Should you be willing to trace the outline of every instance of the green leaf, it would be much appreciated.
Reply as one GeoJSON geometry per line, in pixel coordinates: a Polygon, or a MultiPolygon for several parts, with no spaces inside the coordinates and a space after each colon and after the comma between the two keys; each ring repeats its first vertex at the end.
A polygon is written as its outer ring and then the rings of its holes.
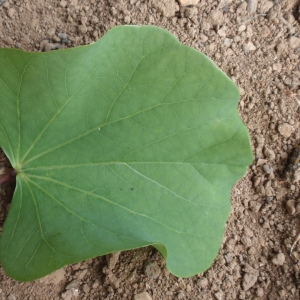
{"type": "Polygon", "coordinates": [[[210,267],[221,245],[225,223],[230,211],[230,189],[245,172],[252,159],[248,132],[239,117],[237,109],[239,94],[236,85],[206,57],[202,53],[181,44],[167,31],[151,26],[115,27],[97,42],[91,45],[46,53],[30,53],[9,49],[0,49],[0,145],[18,174],[16,188],[0,241],[0,261],[8,275],[19,280],[32,280],[43,276],[67,264],[117,251],[152,245],[162,253],[171,272],[179,277],[187,277],[203,271],[210,267]]]}

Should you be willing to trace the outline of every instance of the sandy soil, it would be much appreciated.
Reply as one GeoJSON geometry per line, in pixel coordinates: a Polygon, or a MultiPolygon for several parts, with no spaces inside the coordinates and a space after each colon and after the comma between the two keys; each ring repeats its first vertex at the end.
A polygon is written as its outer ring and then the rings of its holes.
{"type": "MultiPolygon", "coordinates": [[[[44,51],[92,43],[114,26],[124,24],[153,24],[167,29],[177,36],[180,41],[205,53],[239,85],[241,93],[239,108],[241,117],[250,131],[255,159],[247,174],[232,190],[232,212],[228,220],[222,248],[212,267],[204,273],[187,279],[179,279],[169,273],[161,256],[151,247],[122,253],[118,256],[101,257],[66,267],[42,279],[26,284],[9,279],[0,268],[0,300],[35,299],[131,299],[139,300],[178,299],[280,299],[299,300],[300,268],[300,244],[296,245],[290,256],[290,249],[299,231],[300,187],[295,174],[291,174],[289,165],[299,163],[300,119],[300,69],[299,65],[300,51],[300,2],[296,0],[251,0],[247,1],[235,0],[180,1],[194,3],[189,6],[182,6],[174,0],[79,0],[61,1],[57,0],[37,1],[0,0],[0,47],[9,47],[32,51],[44,51]]],[[[13,189],[12,185],[5,185],[1,191],[0,232],[6,216],[13,189]]],[[[8,163],[2,152],[0,161],[1,165],[8,163]]]]}

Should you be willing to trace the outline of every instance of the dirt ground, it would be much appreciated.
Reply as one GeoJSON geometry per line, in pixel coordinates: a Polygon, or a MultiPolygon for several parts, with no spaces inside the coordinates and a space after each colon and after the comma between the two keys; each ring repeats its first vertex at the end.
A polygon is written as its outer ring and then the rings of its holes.
{"type": "MultiPolygon", "coordinates": [[[[121,253],[119,257],[115,255],[97,258],[66,267],[42,279],[27,283],[21,283],[8,278],[0,267],[0,300],[53,299],[115,299],[153,300],[182,299],[245,299],[300,300],[300,241],[290,255],[290,249],[300,231],[299,217],[300,213],[300,176],[296,169],[299,165],[300,155],[300,40],[300,0],[294,0],[227,0],[180,0],[181,4],[192,3],[186,7],[173,0],[35,0],[0,0],[0,47],[9,47],[32,51],[45,51],[92,43],[98,39],[114,26],[128,24],[151,24],[166,28],[178,37],[180,41],[205,53],[239,85],[241,94],[239,108],[240,114],[251,135],[255,160],[246,175],[232,190],[232,212],[228,220],[222,247],[212,267],[202,274],[186,279],[177,278],[169,273],[161,256],[156,250],[150,247],[121,253]]],[[[0,197],[0,233],[6,216],[13,189],[12,184],[3,186],[0,197]]],[[[1,152],[0,165],[9,164],[1,152]]]]}

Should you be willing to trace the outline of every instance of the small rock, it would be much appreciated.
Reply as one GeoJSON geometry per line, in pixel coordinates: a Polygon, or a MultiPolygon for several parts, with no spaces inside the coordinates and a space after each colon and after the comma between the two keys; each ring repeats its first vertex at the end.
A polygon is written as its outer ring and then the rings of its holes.
{"type": "Polygon", "coordinates": [[[218,35],[222,37],[226,37],[227,33],[226,32],[226,28],[225,27],[221,27],[218,31],[218,35]]]}
{"type": "Polygon", "coordinates": [[[245,16],[247,12],[247,1],[242,1],[240,5],[237,7],[236,12],[237,16],[245,16]]]}
{"type": "Polygon", "coordinates": [[[265,164],[264,166],[263,164],[263,169],[266,174],[272,174],[273,172],[273,168],[271,167],[267,164],[265,164]]]}
{"type": "Polygon", "coordinates": [[[244,50],[244,51],[249,52],[247,51],[252,51],[256,50],[256,49],[255,45],[251,42],[249,42],[243,46],[244,50]]]}
{"type": "Polygon", "coordinates": [[[258,159],[256,165],[259,166],[263,165],[268,162],[266,159],[258,159]]]}
{"type": "Polygon", "coordinates": [[[295,214],[296,210],[296,206],[297,202],[295,200],[291,199],[287,201],[286,204],[286,208],[287,212],[291,215],[295,214]]]}
{"type": "Polygon", "coordinates": [[[214,294],[215,298],[218,300],[223,300],[224,299],[223,296],[224,295],[222,291],[218,291],[218,292],[214,294]]]}
{"type": "Polygon", "coordinates": [[[253,237],[253,231],[247,227],[245,227],[244,231],[245,235],[250,236],[248,237],[253,237]]]}
{"type": "Polygon", "coordinates": [[[6,0],[0,0],[0,5],[1,7],[2,3],[3,5],[6,0]]]}
{"type": "Polygon", "coordinates": [[[241,25],[238,29],[239,32],[245,31],[246,27],[246,25],[242,24],[244,25],[241,25]]]}
{"type": "Polygon", "coordinates": [[[175,1],[165,0],[152,0],[152,4],[155,8],[161,12],[164,17],[171,17],[175,16],[175,12],[179,10],[179,8],[176,2],[175,1]]]}
{"type": "Polygon", "coordinates": [[[76,278],[80,280],[84,278],[84,277],[87,273],[88,272],[87,269],[82,269],[84,270],[80,270],[75,273],[76,278]]]}
{"type": "Polygon", "coordinates": [[[253,179],[253,183],[254,187],[260,186],[259,185],[261,181],[261,177],[254,177],[253,179]]]}
{"type": "Polygon", "coordinates": [[[277,72],[281,72],[282,66],[280,63],[277,63],[273,64],[273,65],[272,69],[277,72]]]}
{"type": "Polygon", "coordinates": [[[202,289],[203,288],[207,287],[209,283],[207,278],[203,278],[197,281],[198,287],[199,285],[202,289]]]}
{"type": "Polygon", "coordinates": [[[131,17],[129,16],[125,16],[124,18],[124,22],[127,24],[129,24],[131,21],[131,17]]]}
{"type": "Polygon", "coordinates": [[[75,289],[77,290],[68,290],[62,293],[61,294],[61,298],[65,300],[72,300],[77,297],[79,296],[79,290],[75,289]]]}
{"type": "Polygon", "coordinates": [[[60,39],[62,43],[68,43],[69,42],[68,37],[69,36],[65,33],[59,33],[57,34],[60,39]]]}
{"type": "Polygon", "coordinates": [[[208,37],[206,35],[202,34],[200,34],[199,38],[200,36],[200,41],[204,43],[208,40],[208,37]]]}
{"type": "Polygon", "coordinates": [[[184,14],[186,18],[190,18],[191,19],[198,14],[198,11],[196,7],[188,7],[186,8],[185,9],[184,14]]]}
{"type": "Polygon", "coordinates": [[[286,44],[283,42],[279,42],[276,46],[276,51],[278,56],[279,56],[283,53],[286,48],[286,44]]]}
{"type": "Polygon", "coordinates": [[[278,132],[285,138],[289,138],[293,131],[293,127],[289,124],[287,123],[282,123],[284,124],[279,124],[278,127],[278,132]]]}
{"type": "Polygon", "coordinates": [[[292,178],[291,178],[293,182],[297,182],[300,181],[300,168],[296,168],[298,169],[295,169],[292,175],[292,178]]]}
{"type": "Polygon", "coordinates": [[[17,11],[13,8],[9,8],[7,12],[8,17],[11,18],[13,17],[16,12],[17,11]]]}
{"type": "Polygon", "coordinates": [[[273,161],[275,158],[276,157],[274,151],[266,147],[264,147],[264,153],[265,157],[270,161],[273,161]]]}
{"type": "Polygon", "coordinates": [[[226,47],[230,47],[231,43],[232,43],[232,39],[228,38],[225,38],[224,43],[224,44],[226,47]]]}
{"type": "Polygon", "coordinates": [[[208,18],[209,22],[213,25],[221,25],[223,22],[223,14],[221,10],[214,10],[209,13],[208,18]]]}
{"type": "Polygon", "coordinates": [[[161,271],[156,261],[152,262],[153,261],[146,261],[146,263],[144,265],[144,272],[147,277],[155,279],[160,275],[160,271],[161,271]]]}
{"type": "Polygon", "coordinates": [[[257,296],[262,298],[263,297],[265,293],[264,294],[264,289],[262,288],[258,288],[256,294],[257,292],[257,296]]]}
{"type": "Polygon", "coordinates": [[[52,35],[52,41],[56,43],[60,42],[60,38],[58,36],[54,35],[53,37],[52,35]]]}
{"type": "Polygon", "coordinates": [[[56,29],[54,27],[50,28],[47,32],[47,36],[50,38],[52,38],[53,35],[55,35],[56,29]]]}
{"type": "Polygon", "coordinates": [[[115,267],[121,253],[121,251],[120,251],[118,252],[117,252],[107,255],[108,265],[109,270],[113,270],[115,267]]]}
{"type": "Polygon", "coordinates": [[[272,1],[265,1],[267,2],[263,2],[261,5],[261,9],[260,9],[262,13],[266,13],[274,6],[274,2],[272,1]]]}
{"type": "Polygon", "coordinates": [[[8,45],[11,46],[13,43],[14,45],[14,43],[13,39],[9,36],[4,36],[2,40],[8,45]]]}
{"type": "Polygon", "coordinates": [[[151,295],[150,297],[149,293],[145,292],[144,292],[134,295],[133,300],[152,300],[151,295]]]}
{"type": "Polygon", "coordinates": [[[74,279],[76,280],[73,280],[69,283],[66,285],[65,289],[68,290],[72,289],[76,289],[79,287],[80,281],[78,279],[74,279]]]}
{"type": "Polygon", "coordinates": [[[275,255],[272,259],[272,263],[276,265],[283,265],[285,261],[285,255],[283,253],[279,253],[275,255]]]}
{"type": "Polygon", "coordinates": [[[250,14],[255,12],[257,8],[257,0],[248,0],[247,2],[248,6],[247,4],[247,10],[250,14]]]}
{"type": "Polygon", "coordinates": [[[243,290],[245,291],[249,290],[256,282],[258,278],[258,276],[250,273],[245,273],[243,279],[243,284],[242,282],[243,290]]]}
{"type": "Polygon", "coordinates": [[[81,34],[86,34],[87,32],[87,27],[86,26],[82,24],[83,25],[79,25],[78,28],[78,33],[81,34]]]}
{"type": "Polygon", "coordinates": [[[297,49],[295,48],[300,47],[300,38],[293,36],[291,36],[288,41],[289,41],[289,44],[292,49],[297,49]]]}
{"type": "Polygon", "coordinates": [[[179,4],[182,6],[195,5],[197,5],[198,4],[200,0],[179,0],[179,4]]]}
{"type": "Polygon", "coordinates": [[[51,49],[49,45],[50,44],[48,40],[42,40],[40,43],[40,50],[43,51],[50,51],[51,49]]]}
{"type": "Polygon", "coordinates": [[[30,38],[26,35],[24,34],[21,39],[22,44],[30,44],[31,42],[30,38]]]}
{"type": "Polygon", "coordinates": [[[60,6],[64,8],[66,7],[68,3],[66,2],[68,1],[63,0],[61,1],[60,2],[60,6]]]}
{"type": "Polygon", "coordinates": [[[251,255],[255,255],[257,252],[257,248],[252,246],[248,249],[248,254],[251,255]]]}
{"type": "Polygon", "coordinates": [[[264,38],[268,37],[271,33],[271,31],[268,26],[264,25],[265,26],[262,26],[260,35],[261,35],[262,38],[264,38]]]}

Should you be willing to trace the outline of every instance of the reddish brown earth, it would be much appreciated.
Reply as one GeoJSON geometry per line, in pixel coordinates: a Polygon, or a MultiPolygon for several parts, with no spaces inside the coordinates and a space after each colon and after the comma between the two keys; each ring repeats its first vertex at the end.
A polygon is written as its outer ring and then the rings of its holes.
{"type": "MultiPolygon", "coordinates": [[[[195,5],[183,7],[174,0],[113,0],[28,1],[0,0],[0,47],[9,47],[32,51],[43,51],[92,43],[101,37],[113,26],[128,24],[152,24],[168,29],[182,42],[203,52],[216,62],[240,87],[241,99],[239,106],[240,115],[250,131],[255,159],[247,174],[232,190],[232,212],[228,220],[222,247],[212,267],[204,273],[187,279],[179,279],[169,273],[161,256],[152,247],[123,252],[118,256],[101,257],[66,267],[42,279],[27,283],[16,282],[5,275],[4,271],[0,268],[0,300],[51,299],[154,299],[215,299],[219,300],[232,299],[283,299],[299,300],[300,270],[300,243],[296,244],[290,256],[290,249],[300,230],[299,218],[300,204],[300,186],[295,174],[287,173],[288,165],[298,163],[292,157],[300,143],[300,59],[300,2],[296,0],[261,0],[255,1],[227,0],[216,1],[210,0],[192,1],[195,5]]],[[[0,233],[8,210],[13,188],[11,183],[1,188],[0,203],[0,233]]],[[[0,166],[8,164],[3,152],[0,157],[0,166]]]]}

